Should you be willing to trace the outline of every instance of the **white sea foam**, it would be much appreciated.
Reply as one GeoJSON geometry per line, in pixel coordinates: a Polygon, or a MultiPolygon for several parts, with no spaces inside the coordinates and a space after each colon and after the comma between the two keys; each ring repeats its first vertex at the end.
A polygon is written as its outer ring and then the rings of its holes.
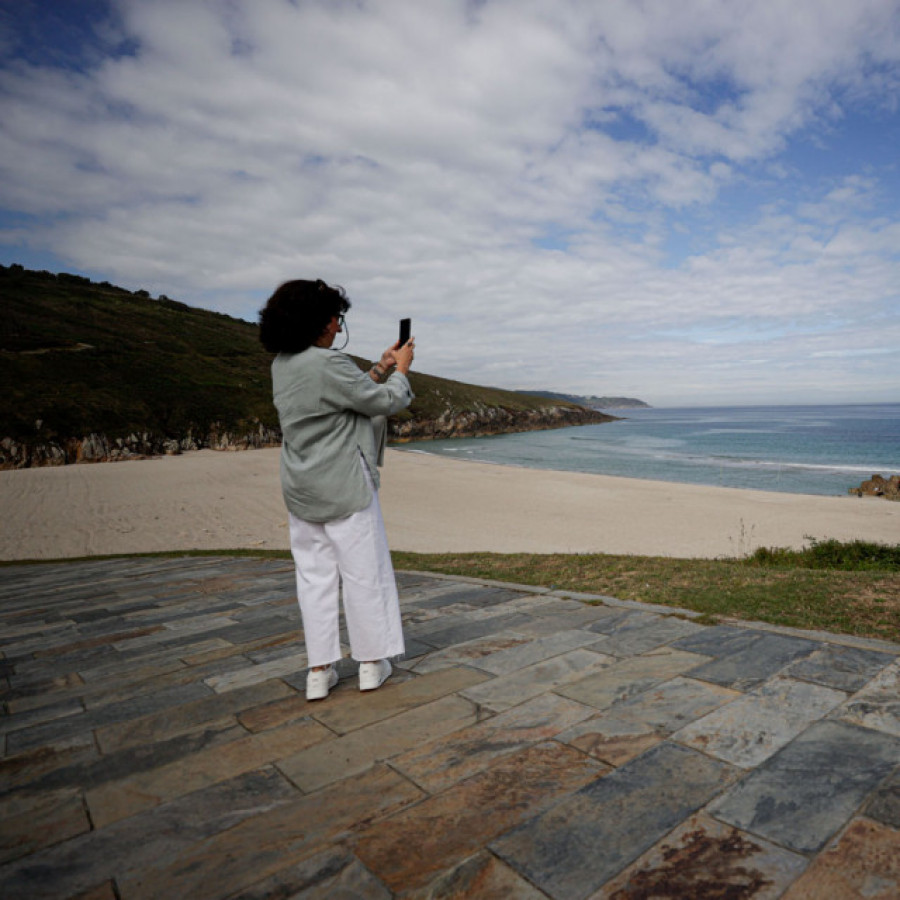
{"type": "Polygon", "coordinates": [[[817,494],[843,494],[873,474],[900,474],[900,403],[874,406],[689,410],[639,410],[621,421],[558,430],[429,442],[421,450],[489,463],[525,467],[587,472],[637,478],[817,494]]]}

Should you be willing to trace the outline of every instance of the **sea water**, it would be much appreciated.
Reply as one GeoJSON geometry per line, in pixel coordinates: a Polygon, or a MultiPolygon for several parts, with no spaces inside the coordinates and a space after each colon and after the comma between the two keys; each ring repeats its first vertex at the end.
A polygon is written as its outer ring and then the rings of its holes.
{"type": "Polygon", "coordinates": [[[621,420],[603,424],[476,438],[416,442],[405,449],[498,464],[740,488],[820,495],[843,495],[876,472],[885,476],[900,474],[900,403],[896,404],[824,406],[788,406],[609,410],[610,414],[622,416],[621,420]]]}

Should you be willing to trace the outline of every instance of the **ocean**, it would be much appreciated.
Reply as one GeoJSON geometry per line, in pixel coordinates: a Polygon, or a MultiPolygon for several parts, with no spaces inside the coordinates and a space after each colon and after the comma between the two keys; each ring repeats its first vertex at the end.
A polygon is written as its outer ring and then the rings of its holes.
{"type": "Polygon", "coordinates": [[[583,472],[666,481],[815,495],[843,495],[876,472],[885,476],[900,474],[900,403],[871,405],[773,406],[705,408],[639,408],[608,411],[623,418],[617,422],[552,430],[475,438],[417,442],[402,449],[490,463],[544,469],[583,472]]]}

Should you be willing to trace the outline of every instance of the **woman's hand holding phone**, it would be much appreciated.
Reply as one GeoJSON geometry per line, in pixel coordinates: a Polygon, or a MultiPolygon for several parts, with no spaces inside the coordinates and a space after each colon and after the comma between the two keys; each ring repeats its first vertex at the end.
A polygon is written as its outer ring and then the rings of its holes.
{"type": "Polygon", "coordinates": [[[414,338],[410,338],[406,343],[401,346],[399,340],[393,349],[393,355],[397,369],[404,374],[408,373],[410,367],[414,357],[414,350],[415,342],[414,338]]]}
{"type": "Polygon", "coordinates": [[[414,355],[415,340],[410,336],[411,319],[405,318],[400,320],[399,341],[383,352],[379,365],[385,372],[395,365],[404,375],[409,371],[414,355]]]}

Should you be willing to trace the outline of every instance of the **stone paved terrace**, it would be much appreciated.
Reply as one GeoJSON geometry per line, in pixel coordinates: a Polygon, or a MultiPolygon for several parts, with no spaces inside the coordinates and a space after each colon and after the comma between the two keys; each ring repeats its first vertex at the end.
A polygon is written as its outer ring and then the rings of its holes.
{"type": "Polygon", "coordinates": [[[324,702],[304,701],[305,664],[291,566],[279,560],[180,557],[0,568],[2,667],[0,897],[13,898],[242,898],[691,898],[897,898],[900,894],[900,645],[730,623],[704,627],[686,614],[605,599],[600,603],[538,589],[399,573],[409,655],[383,689],[361,695],[349,659],[340,684],[324,702]]]}

